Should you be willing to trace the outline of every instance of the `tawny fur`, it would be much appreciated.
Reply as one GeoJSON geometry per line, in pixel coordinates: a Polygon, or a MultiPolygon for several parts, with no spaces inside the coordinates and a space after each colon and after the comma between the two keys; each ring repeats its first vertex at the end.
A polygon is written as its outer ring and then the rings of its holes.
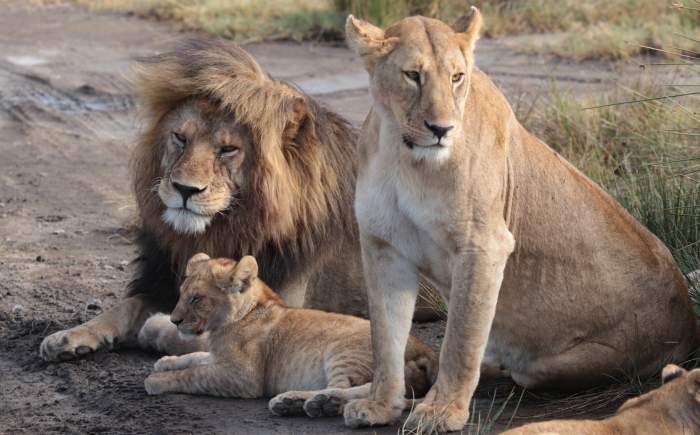
{"type": "MultiPolygon", "coordinates": [[[[188,264],[188,277],[182,285],[180,300],[171,316],[180,334],[196,336],[208,331],[208,347],[211,353],[199,352],[177,357],[164,357],[155,364],[154,372],[144,383],[149,394],[179,392],[233,397],[252,398],[277,396],[270,401],[270,409],[279,415],[305,413],[311,416],[340,415],[347,400],[367,396],[372,378],[373,364],[369,321],[355,317],[313,310],[288,308],[257,276],[257,263],[252,256],[244,257],[239,263],[226,259],[210,259],[204,254],[197,254],[188,264]]],[[[405,353],[405,382],[409,398],[423,396],[437,377],[438,355],[431,349],[411,335],[405,353]]],[[[139,339],[155,348],[171,347],[166,341],[174,339],[176,346],[181,340],[161,325],[167,316],[153,316],[143,327],[139,339]]]]}
{"type": "Polygon", "coordinates": [[[663,386],[639,397],[626,401],[614,416],[602,421],[580,420],[559,420],[530,424],[503,433],[503,435],[694,435],[700,433],[700,368],[688,372],[676,365],[667,365],[662,372],[663,386]]]}
{"type": "Polygon", "coordinates": [[[289,305],[366,316],[366,303],[357,230],[353,210],[357,134],[344,119],[286,83],[265,73],[250,55],[234,44],[214,37],[199,37],[179,40],[174,51],[134,60],[131,79],[141,104],[140,115],[145,124],[132,155],[131,171],[142,229],[138,242],[140,253],[135,279],[130,286],[130,298],[117,306],[114,315],[101,315],[84,325],[48,336],[40,346],[43,358],[57,361],[81,356],[99,348],[131,343],[147,317],[157,311],[170,312],[177,302],[179,285],[188,259],[197,252],[236,258],[253,254],[261,265],[262,277],[289,305]],[[195,190],[185,202],[176,184],[195,190]]]}
{"type": "Polygon", "coordinates": [[[358,139],[358,174],[356,202],[373,333],[376,379],[369,398],[351,401],[345,409],[345,422],[352,427],[390,423],[400,416],[403,395],[403,361],[398,357],[407,340],[419,273],[431,280],[448,302],[449,316],[436,384],[409,417],[408,428],[439,415],[439,430],[461,430],[469,416],[469,404],[484,364],[488,374],[511,375],[517,383],[528,388],[584,388],[609,381],[638,363],[645,375],[662,363],[680,361],[698,345],[697,323],[684,280],[667,248],[603,190],[520,125],[503,95],[474,64],[473,52],[482,21],[480,13],[475,9],[452,26],[426,17],[405,18],[384,31],[350,16],[347,23],[348,38],[368,69],[374,105],[358,139]]]}

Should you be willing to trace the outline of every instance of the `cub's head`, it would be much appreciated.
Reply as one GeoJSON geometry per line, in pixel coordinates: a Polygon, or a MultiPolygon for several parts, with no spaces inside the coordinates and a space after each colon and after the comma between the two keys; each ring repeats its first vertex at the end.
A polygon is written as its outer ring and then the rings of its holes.
{"type": "Polygon", "coordinates": [[[181,335],[185,336],[201,334],[206,331],[215,331],[228,323],[237,321],[243,318],[258,304],[261,294],[257,279],[258,267],[254,257],[246,256],[238,262],[228,259],[211,259],[205,254],[200,253],[191,258],[187,266],[186,278],[180,289],[180,300],[171,315],[171,322],[176,325],[181,335]]]}
{"type": "Polygon", "coordinates": [[[437,20],[419,16],[404,19],[384,30],[349,15],[346,25],[347,36],[350,44],[363,59],[370,76],[370,88],[378,113],[386,121],[389,134],[396,135],[395,143],[406,146],[412,150],[416,159],[439,161],[449,156],[450,148],[461,133],[462,113],[468,93],[472,67],[474,63],[473,51],[482,23],[481,13],[473,6],[471,13],[461,18],[451,26],[437,20]]]}
{"type": "Polygon", "coordinates": [[[670,424],[672,420],[678,420],[672,423],[689,428],[690,432],[700,431],[700,369],[695,369],[689,372],[673,364],[669,364],[662,370],[662,379],[663,385],[659,388],[639,397],[629,400],[618,410],[618,414],[635,409],[645,410],[652,415],[666,419],[666,424],[670,424]]]}

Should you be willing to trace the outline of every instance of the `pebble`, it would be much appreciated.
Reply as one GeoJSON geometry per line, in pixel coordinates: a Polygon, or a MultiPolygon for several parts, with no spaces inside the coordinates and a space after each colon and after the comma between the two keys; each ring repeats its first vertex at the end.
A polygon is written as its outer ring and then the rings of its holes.
{"type": "Polygon", "coordinates": [[[65,232],[65,230],[56,230],[51,233],[55,235],[61,234],[64,234],[65,232]]]}
{"type": "Polygon", "coordinates": [[[18,312],[22,310],[23,309],[23,305],[21,304],[16,304],[11,310],[11,312],[18,312]]]}

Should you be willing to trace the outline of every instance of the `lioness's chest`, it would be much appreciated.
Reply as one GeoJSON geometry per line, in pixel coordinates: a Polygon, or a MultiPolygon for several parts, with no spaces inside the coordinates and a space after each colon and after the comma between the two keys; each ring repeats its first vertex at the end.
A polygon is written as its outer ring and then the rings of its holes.
{"type": "Polygon", "coordinates": [[[427,277],[440,286],[450,287],[453,264],[451,249],[452,244],[449,225],[445,225],[445,199],[422,186],[420,174],[412,173],[410,168],[390,166],[379,158],[369,159],[367,169],[362,172],[357,183],[356,206],[357,218],[363,232],[387,242],[406,259],[417,267],[427,277]]]}

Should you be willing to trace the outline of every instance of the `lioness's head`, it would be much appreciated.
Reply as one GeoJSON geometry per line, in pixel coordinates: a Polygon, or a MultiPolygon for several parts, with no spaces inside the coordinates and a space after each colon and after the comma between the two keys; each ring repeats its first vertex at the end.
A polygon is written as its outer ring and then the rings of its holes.
{"type": "Polygon", "coordinates": [[[438,20],[417,16],[404,19],[383,31],[369,23],[356,19],[351,15],[347,18],[346,30],[350,44],[363,59],[370,76],[370,89],[378,112],[387,123],[386,134],[396,135],[396,143],[411,149],[418,160],[425,159],[439,161],[447,157],[454,142],[461,135],[463,111],[469,88],[471,70],[474,63],[473,51],[482,23],[481,13],[473,7],[470,15],[463,16],[452,27],[438,20]]]}
{"type": "Polygon", "coordinates": [[[238,262],[226,258],[210,259],[206,254],[200,253],[191,258],[187,266],[186,278],[180,289],[180,300],[171,315],[171,322],[176,325],[182,336],[199,335],[206,331],[215,331],[230,322],[240,320],[254,308],[258,302],[260,292],[256,285],[258,268],[255,258],[251,256],[246,256],[238,262]]]}
{"type": "Polygon", "coordinates": [[[253,136],[247,127],[238,123],[232,115],[214,107],[206,100],[191,98],[182,103],[169,113],[163,124],[163,147],[161,165],[163,176],[158,185],[158,194],[167,208],[161,217],[178,232],[195,235],[203,233],[213,218],[231,207],[231,203],[245,186],[246,181],[249,177],[250,158],[246,158],[253,146],[253,136]]]}

